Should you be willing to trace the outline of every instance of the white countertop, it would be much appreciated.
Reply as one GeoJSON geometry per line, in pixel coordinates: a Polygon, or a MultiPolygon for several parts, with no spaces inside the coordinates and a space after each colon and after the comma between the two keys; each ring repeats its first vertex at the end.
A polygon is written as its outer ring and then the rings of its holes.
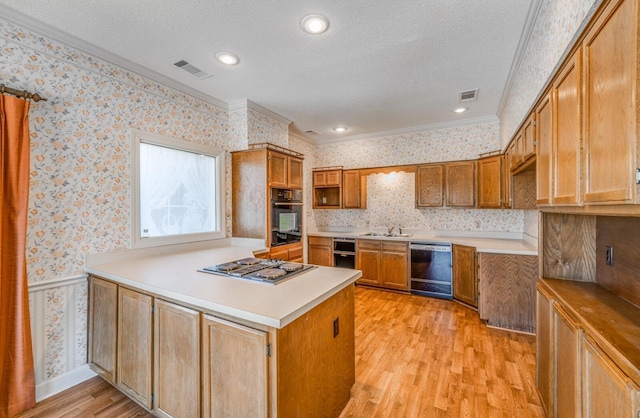
{"type": "Polygon", "coordinates": [[[87,272],[134,288],[207,310],[229,315],[252,322],[276,328],[282,328],[313,308],[356,281],[361,275],[360,270],[324,267],[316,268],[275,285],[248,280],[220,276],[196,271],[204,267],[253,256],[252,251],[262,247],[238,245],[236,240],[226,239],[185,246],[173,246],[88,255],[86,265],[87,272]]]}
{"type": "Polygon", "coordinates": [[[368,231],[350,230],[332,230],[328,231],[315,231],[306,233],[309,236],[344,237],[362,239],[414,242],[429,242],[448,243],[475,247],[478,252],[505,254],[530,255],[538,255],[538,249],[536,240],[532,238],[528,239],[523,238],[522,234],[514,233],[504,233],[453,231],[416,231],[415,233],[411,231],[402,231],[412,234],[410,237],[397,237],[371,236],[363,235],[368,231]]]}

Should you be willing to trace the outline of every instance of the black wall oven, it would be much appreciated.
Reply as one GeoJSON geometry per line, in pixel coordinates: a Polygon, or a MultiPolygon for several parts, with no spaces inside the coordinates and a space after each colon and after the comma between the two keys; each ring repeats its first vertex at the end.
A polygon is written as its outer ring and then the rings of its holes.
{"type": "Polygon", "coordinates": [[[295,189],[277,189],[271,189],[271,219],[270,223],[271,237],[271,246],[276,246],[301,241],[302,233],[303,212],[302,191],[295,189]]]}
{"type": "Polygon", "coordinates": [[[411,292],[414,294],[437,297],[447,299],[453,299],[452,272],[452,252],[450,243],[412,242],[409,245],[411,258],[411,292]]]}

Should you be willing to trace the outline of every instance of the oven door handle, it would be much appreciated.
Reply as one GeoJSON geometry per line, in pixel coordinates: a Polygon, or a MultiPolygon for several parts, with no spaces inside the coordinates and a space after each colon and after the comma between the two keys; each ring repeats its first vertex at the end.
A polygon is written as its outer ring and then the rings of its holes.
{"type": "Polygon", "coordinates": [[[410,244],[409,248],[412,250],[434,251],[439,252],[451,252],[451,247],[449,246],[436,245],[420,244],[410,244]]]}

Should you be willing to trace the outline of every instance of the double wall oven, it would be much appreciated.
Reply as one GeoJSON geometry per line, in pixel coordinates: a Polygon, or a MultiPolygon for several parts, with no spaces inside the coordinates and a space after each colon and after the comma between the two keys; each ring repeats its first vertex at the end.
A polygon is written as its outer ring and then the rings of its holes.
{"type": "Polygon", "coordinates": [[[271,238],[271,246],[277,246],[301,241],[302,235],[303,208],[302,197],[302,190],[294,189],[281,189],[273,188],[271,191],[271,218],[270,222],[271,238]]]}

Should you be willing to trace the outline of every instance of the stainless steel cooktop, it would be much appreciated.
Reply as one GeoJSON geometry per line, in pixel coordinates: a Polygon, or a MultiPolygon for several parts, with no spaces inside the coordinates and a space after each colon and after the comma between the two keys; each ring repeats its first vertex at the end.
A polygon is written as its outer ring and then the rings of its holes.
{"type": "Polygon", "coordinates": [[[291,278],[315,268],[315,266],[273,259],[246,258],[222,264],[205,267],[197,271],[229,277],[257,281],[274,285],[278,283],[291,278]]]}

